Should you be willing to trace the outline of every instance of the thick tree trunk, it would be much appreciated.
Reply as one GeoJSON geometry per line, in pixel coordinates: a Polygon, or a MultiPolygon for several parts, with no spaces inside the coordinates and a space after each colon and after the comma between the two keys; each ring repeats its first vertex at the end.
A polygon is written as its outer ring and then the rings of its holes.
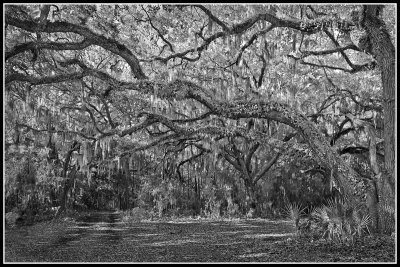
{"type": "Polygon", "coordinates": [[[363,8],[364,14],[364,19],[362,24],[368,35],[372,49],[372,52],[376,59],[381,71],[381,75],[383,91],[384,132],[385,148],[385,167],[388,173],[383,177],[390,189],[393,196],[394,196],[395,167],[395,140],[394,136],[395,124],[395,48],[392,43],[384,23],[380,17],[382,10],[382,6],[368,5],[363,8]]]}
{"type": "MultiPolygon", "coordinates": [[[[379,198],[379,204],[381,211],[384,205],[388,205],[394,207],[395,193],[395,158],[395,113],[395,49],[383,21],[380,17],[384,6],[372,5],[364,5],[361,24],[364,28],[369,38],[372,53],[376,59],[381,72],[382,85],[383,89],[383,102],[384,124],[385,164],[385,169],[378,175],[374,175],[377,179],[377,194],[379,198]]],[[[379,221],[385,221],[381,216],[388,216],[383,213],[379,215],[379,221]]],[[[385,224],[380,226],[385,228],[385,224]]]]}
{"type": "Polygon", "coordinates": [[[246,191],[248,200],[248,210],[247,215],[249,218],[253,218],[259,216],[259,209],[257,201],[256,190],[256,186],[251,181],[247,181],[245,180],[246,191]]]}

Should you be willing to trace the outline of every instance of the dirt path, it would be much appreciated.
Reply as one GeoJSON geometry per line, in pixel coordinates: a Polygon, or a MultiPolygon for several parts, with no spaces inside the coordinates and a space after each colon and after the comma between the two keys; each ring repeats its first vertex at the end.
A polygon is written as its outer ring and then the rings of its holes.
{"type": "MultiPolygon", "coordinates": [[[[306,246],[286,240],[292,236],[293,229],[289,222],[281,221],[256,220],[223,222],[200,222],[195,220],[187,222],[149,222],[135,223],[128,226],[122,222],[118,213],[108,212],[100,212],[84,217],[74,222],[67,222],[63,224],[41,224],[6,231],[5,262],[12,262],[239,262],[326,261],[378,261],[371,258],[365,258],[364,250],[360,250],[358,254],[352,248],[336,250],[319,245],[313,246],[306,246]],[[347,259],[345,253],[349,254],[347,259]]],[[[387,251],[387,247],[381,248],[387,251]]]]}

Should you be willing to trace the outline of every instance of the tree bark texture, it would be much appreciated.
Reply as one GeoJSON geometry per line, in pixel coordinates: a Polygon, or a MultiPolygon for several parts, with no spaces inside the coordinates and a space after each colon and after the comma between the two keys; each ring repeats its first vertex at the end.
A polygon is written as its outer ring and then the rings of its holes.
{"type": "MultiPolygon", "coordinates": [[[[376,183],[378,200],[377,207],[373,207],[372,212],[375,217],[379,211],[379,222],[385,222],[384,216],[389,216],[383,211],[386,204],[394,208],[395,192],[395,182],[396,178],[395,167],[396,158],[395,151],[395,126],[396,122],[395,111],[395,48],[386,29],[385,24],[381,18],[382,14],[383,6],[377,5],[363,5],[361,25],[366,31],[369,40],[372,53],[376,60],[380,69],[383,91],[384,136],[385,164],[385,170],[379,171],[376,162],[376,154],[374,150],[370,151],[371,155],[371,163],[374,173],[376,183]]],[[[386,225],[379,225],[379,228],[386,228],[386,225]]]]}
{"type": "Polygon", "coordinates": [[[383,178],[389,187],[391,195],[394,196],[395,172],[395,137],[394,139],[396,118],[395,117],[395,48],[386,29],[385,25],[382,19],[380,18],[383,6],[367,5],[363,7],[363,13],[364,17],[362,24],[368,35],[372,49],[372,52],[377,61],[381,71],[381,75],[383,91],[383,97],[384,129],[385,151],[385,167],[387,171],[383,178]]]}
{"type": "Polygon", "coordinates": [[[378,210],[379,194],[379,187],[377,186],[382,180],[382,174],[379,169],[376,157],[376,144],[375,131],[371,125],[367,126],[366,127],[369,133],[369,141],[370,163],[373,174],[372,179],[369,183],[369,187],[367,191],[367,204],[372,222],[373,231],[377,231],[379,228],[379,214],[378,210]]]}
{"type": "Polygon", "coordinates": [[[62,173],[62,176],[64,179],[63,187],[62,192],[60,198],[60,208],[57,214],[59,214],[63,211],[67,209],[68,197],[68,193],[73,183],[73,179],[76,174],[76,171],[75,167],[68,175],[68,170],[72,156],[72,153],[80,147],[78,143],[75,140],[71,148],[66,155],[62,173]]]}

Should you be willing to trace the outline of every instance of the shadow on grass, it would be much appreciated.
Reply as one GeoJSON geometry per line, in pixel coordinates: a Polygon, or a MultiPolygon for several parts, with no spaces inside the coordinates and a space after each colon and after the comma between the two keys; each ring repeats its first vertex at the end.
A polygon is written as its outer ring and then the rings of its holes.
{"type": "MultiPolygon", "coordinates": [[[[251,220],[221,221],[217,222],[189,220],[185,222],[166,222],[154,221],[132,222],[121,222],[118,214],[104,213],[81,217],[67,229],[60,229],[59,235],[46,245],[36,241],[45,240],[45,231],[41,240],[36,236],[29,236],[31,244],[37,247],[37,249],[28,251],[18,250],[18,244],[6,249],[6,255],[15,255],[16,250],[24,261],[91,262],[298,262],[321,261],[336,261],[341,259],[347,261],[363,261],[368,254],[376,260],[381,257],[361,248],[332,248],[326,244],[313,244],[307,241],[300,243],[293,239],[294,229],[290,222],[285,221],[251,220]]],[[[388,262],[392,257],[391,251],[386,257],[388,262]]],[[[376,246],[371,246],[375,251],[381,250],[376,246]]],[[[385,251],[390,250],[391,246],[385,246],[385,251]]],[[[20,232],[15,232],[15,238],[20,232]]]]}

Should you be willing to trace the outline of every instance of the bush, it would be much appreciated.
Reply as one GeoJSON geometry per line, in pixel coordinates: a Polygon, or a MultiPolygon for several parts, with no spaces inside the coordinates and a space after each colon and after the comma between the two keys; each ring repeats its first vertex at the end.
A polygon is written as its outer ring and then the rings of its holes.
{"type": "Polygon", "coordinates": [[[122,214],[122,221],[129,224],[132,223],[140,223],[142,220],[151,218],[152,217],[151,214],[144,209],[139,207],[136,207],[131,210],[124,211],[122,214]]]}
{"type": "Polygon", "coordinates": [[[16,221],[20,218],[20,214],[18,212],[12,211],[13,212],[9,212],[5,214],[5,219],[6,225],[12,228],[16,226],[16,221]]]}
{"type": "Polygon", "coordinates": [[[84,191],[80,198],[80,202],[86,207],[89,209],[97,209],[96,202],[93,196],[93,192],[88,191],[84,191]]]}
{"type": "Polygon", "coordinates": [[[378,206],[379,218],[379,227],[382,233],[389,234],[395,231],[395,208],[386,201],[384,199],[379,202],[378,206]]]}
{"type": "Polygon", "coordinates": [[[228,200],[227,213],[229,217],[234,217],[239,215],[239,205],[235,203],[234,204],[231,198],[228,198],[228,200]]]}
{"type": "Polygon", "coordinates": [[[206,217],[214,220],[221,219],[221,209],[222,201],[209,201],[207,204],[206,208],[203,212],[206,217]]]}
{"type": "Polygon", "coordinates": [[[139,207],[136,207],[131,210],[131,216],[136,220],[140,222],[142,220],[146,218],[147,218],[148,213],[147,215],[147,213],[144,209],[139,207]]]}
{"type": "Polygon", "coordinates": [[[11,211],[12,210],[17,207],[18,203],[18,194],[16,192],[12,191],[13,192],[8,192],[6,193],[5,202],[5,211],[6,213],[11,211]]]}
{"type": "Polygon", "coordinates": [[[316,208],[311,213],[311,218],[310,218],[299,225],[299,229],[304,234],[309,234],[332,241],[336,243],[353,243],[355,237],[360,237],[367,233],[370,234],[368,226],[371,224],[371,220],[368,214],[363,212],[360,207],[355,207],[343,200],[333,199],[335,200],[329,200],[327,204],[316,208]]]}
{"type": "Polygon", "coordinates": [[[304,212],[305,208],[302,208],[300,204],[293,202],[295,203],[286,203],[284,208],[283,211],[284,216],[288,219],[289,219],[293,222],[293,226],[296,228],[296,232],[298,231],[299,227],[299,222],[302,216],[306,215],[305,214],[304,212]]]}

